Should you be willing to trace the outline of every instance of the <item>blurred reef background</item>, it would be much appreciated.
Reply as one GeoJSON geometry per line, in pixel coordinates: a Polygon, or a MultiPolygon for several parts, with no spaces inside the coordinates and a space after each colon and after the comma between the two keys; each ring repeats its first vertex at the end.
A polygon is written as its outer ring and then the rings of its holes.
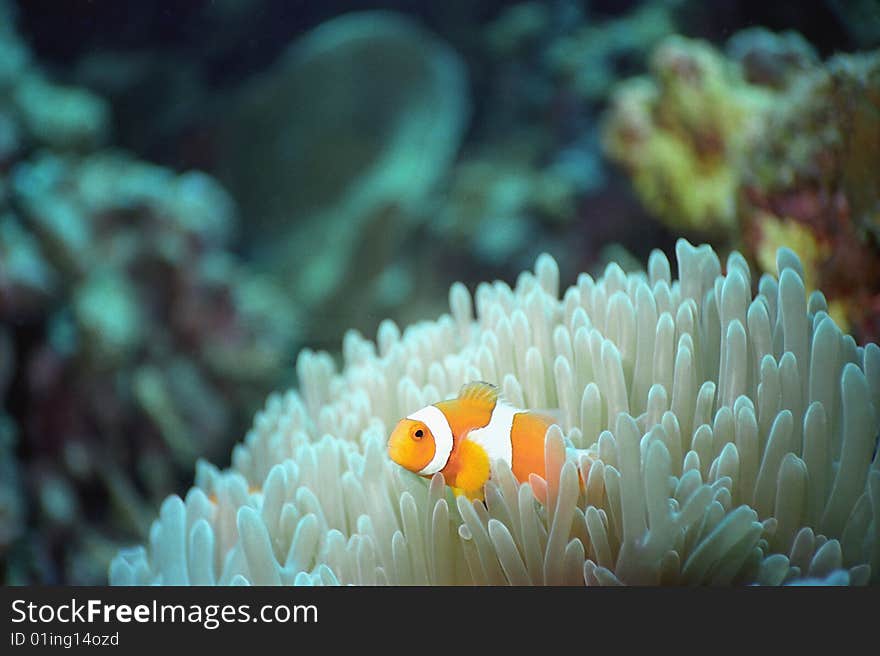
{"type": "Polygon", "coordinates": [[[0,0],[0,533],[0,583],[105,583],[107,565],[120,546],[143,541],[162,498],[188,489],[197,457],[223,467],[269,392],[291,386],[295,356],[303,346],[339,352],[343,334],[351,327],[371,336],[386,316],[403,325],[445,312],[450,283],[512,278],[544,251],[554,254],[566,281],[616,260],[625,270],[642,267],[653,247],[672,254],[676,237],[709,242],[722,255],[739,248],[757,271],[774,271],[776,248],[788,245],[804,262],[806,290],[823,289],[835,320],[862,344],[880,338],[880,6],[877,0],[794,2],[663,0],[514,2],[457,0],[442,3],[257,0],[195,0],[184,3],[101,0],[0,0]]]}

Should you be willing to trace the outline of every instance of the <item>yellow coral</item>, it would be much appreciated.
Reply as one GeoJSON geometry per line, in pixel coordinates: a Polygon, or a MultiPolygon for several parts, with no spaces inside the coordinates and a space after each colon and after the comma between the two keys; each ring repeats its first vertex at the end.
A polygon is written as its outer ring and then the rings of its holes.
{"type": "Polygon", "coordinates": [[[652,59],[653,76],[633,79],[619,85],[612,99],[612,106],[604,125],[603,140],[606,153],[629,169],[637,193],[647,208],[671,227],[725,232],[734,227],[736,212],[735,193],[740,181],[740,161],[746,145],[760,134],[766,109],[772,106],[773,92],[746,84],[737,66],[728,63],[710,44],[676,36],[667,38],[657,49],[652,59]]]}
{"type": "Polygon", "coordinates": [[[641,160],[643,166],[635,171],[633,183],[637,192],[649,210],[661,217],[672,227],[689,228],[710,225],[721,225],[730,228],[735,216],[734,193],[738,180],[731,168],[724,166],[703,166],[694,156],[688,145],[670,134],[658,132],[654,134],[647,144],[641,160]]]}
{"type": "Polygon", "coordinates": [[[760,226],[760,234],[755,252],[756,259],[763,272],[774,272],[776,268],[776,253],[778,248],[785,246],[797,253],[803,263],[805,278],[805,287],[809,290],[816,288],[819,264],[830,254],[830,246],[819,242],[807,226],[790,218],[779,218],[767,212],[759,212],[756,216],[755,223],[760,226]]]}
{"type": "MultiPolygon", "coordinates": [[[[758,212],[755,218],[755,223],[760,226],[760,233],[755,250],[756,259],[762,271],[772,273],[776,271],[776,253],[778,248],[785,246],[797,253],[803,265],[805,287],[808,293],[817,288],[819,280],[819,266],[831,255],[831,247],[826,243],[819,241],[809,227],[800,222],[787,217],[779,218],[767,212],[758,212]]],[[[846,298],[838,298],[828,303],[828,313],[838,325],[846,329],[849,325],[848,317],[851,300],[846,298]]]]}

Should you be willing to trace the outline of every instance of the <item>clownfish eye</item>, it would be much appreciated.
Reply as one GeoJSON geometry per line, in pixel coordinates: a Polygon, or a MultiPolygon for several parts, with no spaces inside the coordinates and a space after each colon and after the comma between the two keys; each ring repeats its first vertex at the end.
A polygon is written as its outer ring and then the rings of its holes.
{"type": "Polygon", "coordinates": [[[424,435],[424,431],[421,429],[419,429],[415,431],[414,436],[416,439],[421,439],[424,435]]]}

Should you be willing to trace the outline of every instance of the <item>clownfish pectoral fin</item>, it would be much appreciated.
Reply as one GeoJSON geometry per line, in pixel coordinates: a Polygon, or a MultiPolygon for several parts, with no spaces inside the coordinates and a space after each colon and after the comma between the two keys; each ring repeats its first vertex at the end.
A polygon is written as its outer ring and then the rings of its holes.
{"type": "Polygon", "coordinates": [[[467,383],[461,388],[459,394],[459,399],[484,404],[490,406],[494,406],[500,398],[500,391],[496,386],[486,382],[478,381],[467,383]]]}
{"type": "Polygon", "coordinates": [[[468,490],[458,487],[453,487],[451,488],[455,496],[464,496],[470,500],[483,500],[484,498],[483,489],[481,488],[477,490],[468,490]]]}
{"type": "Polygon", "coordinates": [[[458,459],[461,464],[456,476],[456,487],[460,488],[469,498],[477,498],[475,494],[482,496],[482,489],[490,475],[490,464],[488,455],[483,447],[468,439],[461,441],[458,459]]]}
{"type": "Polygon", "coordinates": [[[484,494],[482,486],[481,488],[471,491],[464,491],[465,496],[472,501],[484,501],[484,494]]]}

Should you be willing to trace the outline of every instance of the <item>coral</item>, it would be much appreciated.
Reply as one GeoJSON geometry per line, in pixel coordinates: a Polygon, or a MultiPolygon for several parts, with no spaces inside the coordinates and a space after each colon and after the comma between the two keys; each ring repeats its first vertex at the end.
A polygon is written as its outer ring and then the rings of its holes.
{"type": "Polygon", "coordinates": [[[455,156],[468,118],[467,72],[458,55],[441,40],[403,15],[382,11],[348,13],[325,22],[292,43],[276,64],[241,91],[239,102],[225,114],[219,166],[221,179],[227,182],[249,220],[243,232],[264,268],[277,273],[292,291],[294,303],[306,309],[302,318],[334,316],[333,324],[306,325],[307,334],[338,339],[349,322],[358,321],[372,300],[370,286],[392,259],[396,246],[426,218],[422,205],[455,156]]]}
{"type": "Polygon", "coordinates": [[[740,221],[748,250],[754,253],[771,250],[784,243],[772,227],[781,221],[804,234],[816,245],[817,255],[804,257],[807,275],[811,282],[823,290],[861,340],[876,339],[880,334],[880,189],[874,173],[880,166],[880,52],[837,56],[801,74],[786,99],[770,114],[764,136],[747,150],[748,169],[744,170],[738,196],[740,221]]]}
{"type": "Polygon", "coordinates": [[[96,147],[106,138],[109,127],[109,107],[104,100],[84,89],[62,86],[51,82],[33,62],[27,46],[15,30],[16,18],[13,6],[4,0],[0,5],[0,114],[2,118],[5,144],[0,141],[0,161],[2,161],[19,139],[64,148],[96,147]]]}
{"type": "Polygon", "coordinates": [[[753,27],[738,32],[729,39],[726,46],[727,55],[740,66],[745,80],[750,84],[782,90],[786,89],[799,74],[810,70],[819,63],[818,55],[809,43],[797,32],[790,31],[775,33],[760,27],[753,27]]]}
{"type": "Polygon", "coordinates": [[[285,356],[298,338],[298,319],[276,282],[256,272],[231,251],[238,216],[228,193],[214,178],[199,171],[175,172],[105,146],[111,132],[108,104],[86,89],[55,85],[38,66],[15,31],[11,7],[0,0],[0,371],[0,463],[0,573],[10,581],[93,583],[101,579],[119,540],[137,539],[150,525],[150,508],[187,479],[197,456],[220,457],[268,393],[283,382],[285,356]]]}
{"type": "Polygon", "coordinates": [[[474,135],[451,171],[442,202],[437,204],[436,219],[428,224],[429,233],[452,251],[463,253],[490,270],[512,275],[530,262],[539,250],[554,250],[567,266],[560,245],[569,243],[574,226],[585,223],[584,199],[600,192],[606,182],[594,120],[597,108],[620,71],[639,61],[657,41],[674,30],[672,14],[677,2],[658,1],[638,6],[631,12],[605,18],[570,3],[520,3],[504,9],[484,28],[478,69],[486,69],[479,119],[472,128],[474,135]]]}
{"type": "Polygon", "coordinates": [[[15,314],[25,316],[37,313],[44,307],[57,285],[57,273],[45,260],[37,240],[23,228],[12,214],[5,214],[0,217],[0,314],[7,317],[15,314]]]}
{"type": "Polygon", "coordinates": [[[633,8],[632,12],[618,18],[602,21],[586,20],[574,30],[555,41],[548,50],[546,57],[551,69],[555,74],[567,79],[579,96],[592,101],[605,100],[618,75],[615,63],[643,59],[657,43],[675,31],[673,13],[682,2],[678,0],[660,0],[643,3],[633,8]]]}
{"type": "Polygon", "coordinates": [[[603,144],[608,155],[627,170],[642,201],[651,212],[672,227],[722,234],[732,229],[736,221],[736,192],[740,179],[739,162],[747,145],[760,134],[764,114],[774,101],[771,90],[749,85],[743,78],[739,69],[727,61],[708,43],[676,36],[663,39],[651,56],[651,77],[634,78],[619,84],[613,92],[603,128],[603,144]]]}
{"type": "Polygon", "coordinates": [[[121,551],[109,569],[113,584],[423,584],[428,583],[597,584],[864,583],[880,573],[880,457],[875,454],[880,415],[880,350],[875,343],[861,348],[830,319],[822,293],[805,294],[802,263],[786,248],[776,254],[777,276],[762,275],[753,298],[749,266],[737,251],[730,255],[724,267],[712,248],[679,241],[676,250],[679,278],[673,281],[667,257],[655,250],[645,271],[626,274],[612,263],[597,280],[583,273],[561,296],[556,262],[546,254],[511,287],[502,282],[479,284],[473,298],[461,283],[449,290],[451,313],[401,330],[388,320],[379,327],[376,344],[351,331],[343,341],[344,366],[339,372],[329,354],[304,350],[296,361],[300,390],[272,395],[225,472],[202,461],[186,498],[168,497],[151,529],[148,545],[121,551]],[[454,395],[463,381],[494,380],[514,405],[560,409],[561,423],[548,431],[545,450],[546,478],[518,485],[507,467],[496,465],[483,503],[452,497],[439,474],[428,482],[393,465],[383,451],[388,431],[400,417],[430,402],[454,395]]]}
{"type": "Polygon", "coordinates": [[[653,53],[651,76],[624,81],[615,90],[604,127],[604,145],[609,156],[625,167],[642,202],[657,218],[671,226],[712,236],[718,245],[738,247],[765,272],[772,272],[775,250],[783,245],[795,248],[804,263],[808,289],[823,289],[845,329],[851,327],[861,342],[880,336],[880,239],[880,189],[873,173],[880,165],[880,56],[877,52],[835,56],[823,64],[802,37],[792,32],[777,34],[756,27],[733,35],[727,45],[728,57],[707,43],[670,36],[653,53]]]}
{"type": "Polygon", "coordinates": [[[467,153],[453,169],[445,197],[429,227],[432,234],[436,234],[449,246],[471,253],[478,261],[491,265],[503,264],[522,252],[542,231],[559,230],[577,215],[577,198],[596,183],[596,162],[586,158],[567,164],[563,152],[556,162],[543,167],[536,164],[548,146],[539,134],[532,139],[524,138],[494,144],[479,151],[467,153]]]}

